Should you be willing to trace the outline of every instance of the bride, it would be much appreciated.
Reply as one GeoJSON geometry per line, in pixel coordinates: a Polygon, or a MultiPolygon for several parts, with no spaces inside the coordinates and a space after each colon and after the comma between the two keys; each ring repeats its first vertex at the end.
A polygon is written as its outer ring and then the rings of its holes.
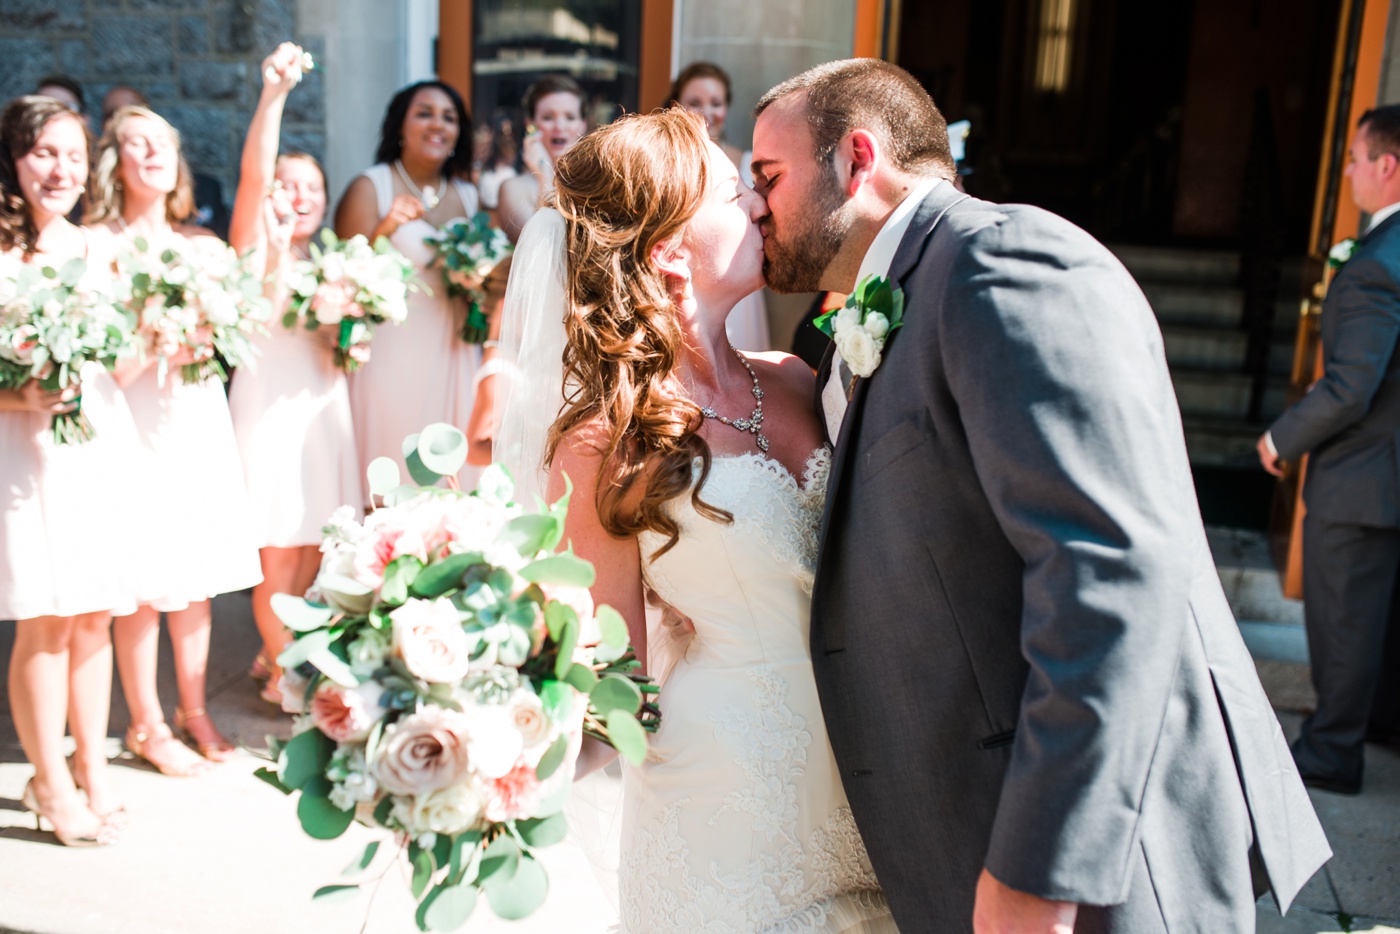
{"type": "Polygon", "coordinates": [[[519,478],[520,499],[558,497],[573,483],[566,536],[598,570],[594,596],[624,613],[640,655],[661,680],[662,723],[645,766],[625,769],[619,891],[624,932],[879,932],[895,930],[845,798],[820,713],[808,648],[810,590],[829,456],[813,406],[813,376],[801,360],[778,353],[742,355],[726,341],[725,319],[736,302],[762,285],[763,241],[756,223],[766,209],[694,115],[674,110],[624,119],[584,138],[556,164],[556,207],[533,218],[521,237],[507,299],[502,349],[514,358],[495,456],[519,478]],[[694,625],[683,636],[646,621],[643,591],[649,588],[694,625]]]}

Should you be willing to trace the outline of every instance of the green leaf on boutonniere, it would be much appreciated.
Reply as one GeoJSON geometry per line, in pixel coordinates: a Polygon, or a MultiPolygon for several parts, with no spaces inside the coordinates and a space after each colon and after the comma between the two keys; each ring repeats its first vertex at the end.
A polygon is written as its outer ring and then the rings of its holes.
{"type": "Polygon", "coordinates": [[[814,319],[813,325],[829,337],[834,338],[835,320],[844,309],[857,310],[861,324],[873,313],[881,314],[888,322],[887,333],[901,326],[904,307],[904,294],[901,288],[893,286],[888,278],[882,276],[868,275],[857,284],[854,291],[847,296],[843,306],[825,313],[814,319]]]}

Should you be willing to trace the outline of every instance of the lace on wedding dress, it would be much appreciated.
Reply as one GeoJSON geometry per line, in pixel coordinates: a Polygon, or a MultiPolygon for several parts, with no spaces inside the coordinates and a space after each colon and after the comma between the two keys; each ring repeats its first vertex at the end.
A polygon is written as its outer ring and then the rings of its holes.
{"type": "MultiPolygon", "coordinates": [[[[687,662],[662,691],[663,727],[647,767],[627,775],[636,812],[625,824],[620,873],[622,928],[627,932],[823,934],[895,930],[843,792],[826,737],[806,649],[807,610],[831,458],[825,446],[809,456],[799,480],[779,462],[757,453],[714,458],[705,499],[735,516],[732,525],[701,518],[685,499],[672,504],[683,535],[676,549],[644,565],[648,583],[668,604],[698,610],[695,633],[686,639],[655,632],[648,647],[654,669],[687,662]],[[665,736],[668,699],[673,720],[674,736],[665,736]],[[730,650],[750,655],[737,661],[722,654],[730,650]]],[[[663,539],[648,532],[641,537],[643,555],[653,555],[663,539]]]]}

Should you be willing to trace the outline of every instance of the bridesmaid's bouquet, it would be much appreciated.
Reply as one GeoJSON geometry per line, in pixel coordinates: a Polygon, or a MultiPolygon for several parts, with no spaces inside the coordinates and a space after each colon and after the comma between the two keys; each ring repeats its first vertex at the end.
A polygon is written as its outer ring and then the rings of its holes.
{"type": "Polygon", "coordinates": [[[460,335],[469,344],[482,344],[488,337],[488,322],[482,306],[486,296],[480,284],[514,249],[505,233],[492,225],[487,212],[477,212],[471,220],[447,225],[424,241],[437,251],[432,264],[440,269],[448,296],[465,298],[468,303],[468,312],[460,335]]]}
{"type": "MultiPolygon", "coordinates": [[[[306,598],[276,595],[273,608],[296,638],[282,654],[284,702],[300,714],[290,742],[269,741],[276,765],[257,774],[286,793],[301,791],[297,810],[303,829],[315,839],[335,839],[354,821],[393,832],[411,867],[419,928],[450,931],[464,924],[482,893],[500,918],[525,918],[543,902],[549,883],[533,852],[565,838],[563,812],[583,734],[610,744],[632,763],[642,762],[660,714],[647,698],[657,690],[638,670],[620,614],[591,600],[594,568],[567,550],[560,553],[568,495],[541,513],[516,506],[509,476],[500,466],[488,469],[474,493],[425,485],[453,477],[466,459],[466,437],[451,425],[434,424],[404,441],[405,459],[415,485],[399,485],[398,464],[382,457],[368,467],[373,492],[388,504],[361,522],[344,506],[326,528],[320,573],[306,598]]],[[[373,862],[379,843],[371,843],[351,868],[361,872],[373,862]]],[[[324,887],[317,898],[357,889],[353,883],[324,887]]]]}
{"type": "MultiPolygon", "coordinates": [[[[86,261],[76,257],[57,269],[24,264],[16,274],[0,277],[0,389],[19,389],[32,378],[48,391],[59,391],[79,380],[82,367],[92,362],[111,370],[119,358],[136,353],[134,318],[113,303],[113,298],[80,287],[86,268],[86,261]]],[[[93,426],[81,410],[81,396],[74,411],[53,416],[51,426],[55,444],[81,443],[95,437],[93,426]]]]}
{"type": "Polygon", "coordinates": [[[291,302],[282,324],[289,329],[300,326],[309,329],[337,327],[334,341],[336,365],[347,372],[353,372],[370,360],[370,345],[375,327],[384,323],[400,324],[408,317],[408,293],[418,290],[413,263],[381,236],[372,246],[363,234],[342,240],[329,230],[322,231],[322,245],[311,244],[311,259],[296,262],[290,278],[291,302]]]}
{"type": "Polygon", "coordinates": [[[214,378],[227,382],[230,368],[248,363],[254,353],[250,335],[264,332],[272,313],[260,280],[227,244],[211,236],[190,239],[182,250],[167,249],[153,260],[143,239],[134,240],[135,252],[117,257],[119,298],[136,316],[140,330],[151,335],[158,358],[158,382],[164,386],[171,359],[182,350],[190,351],[194,361],[181,365],[181,379],[188,384],[214,378]]]}

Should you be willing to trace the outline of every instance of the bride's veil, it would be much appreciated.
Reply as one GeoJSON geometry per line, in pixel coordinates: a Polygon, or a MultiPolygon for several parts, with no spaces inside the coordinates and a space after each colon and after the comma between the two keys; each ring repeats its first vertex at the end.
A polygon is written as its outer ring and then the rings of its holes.
{"type": "Polygon", "coordinates": [[[503,311],[497,360],[501,361],[498,369],[493,460],[507,467],[515,481],[516,501],[528,508],[545,498],[548,472],[544,460],[550,427],[563,406],[563,355],[565,347],[567,232],[563,218],[554,208],[542,208],[526,223],[514,252],[503,311]]]}
{"type": "MultiPolygon", "coordinates": [[[[568,309],[565,279],[567,264],[567,228],[562,216],[552,208],[541,209],[526,223],[514,252],[503,311],[498,354],[496,417],[492,459],[508,468],[515,482],[515,501],[527,507],[545,502],[548,474],[544,459],[550,428],[564,404],[563,354],[566,346],[565,317],[568,309]]],[[[617,907],[617,877],[621,821],[619,765],[615,760],[610,766],[576,782],[565,810],[572,834],[591,864],[605,895],[617,907]]]]}

